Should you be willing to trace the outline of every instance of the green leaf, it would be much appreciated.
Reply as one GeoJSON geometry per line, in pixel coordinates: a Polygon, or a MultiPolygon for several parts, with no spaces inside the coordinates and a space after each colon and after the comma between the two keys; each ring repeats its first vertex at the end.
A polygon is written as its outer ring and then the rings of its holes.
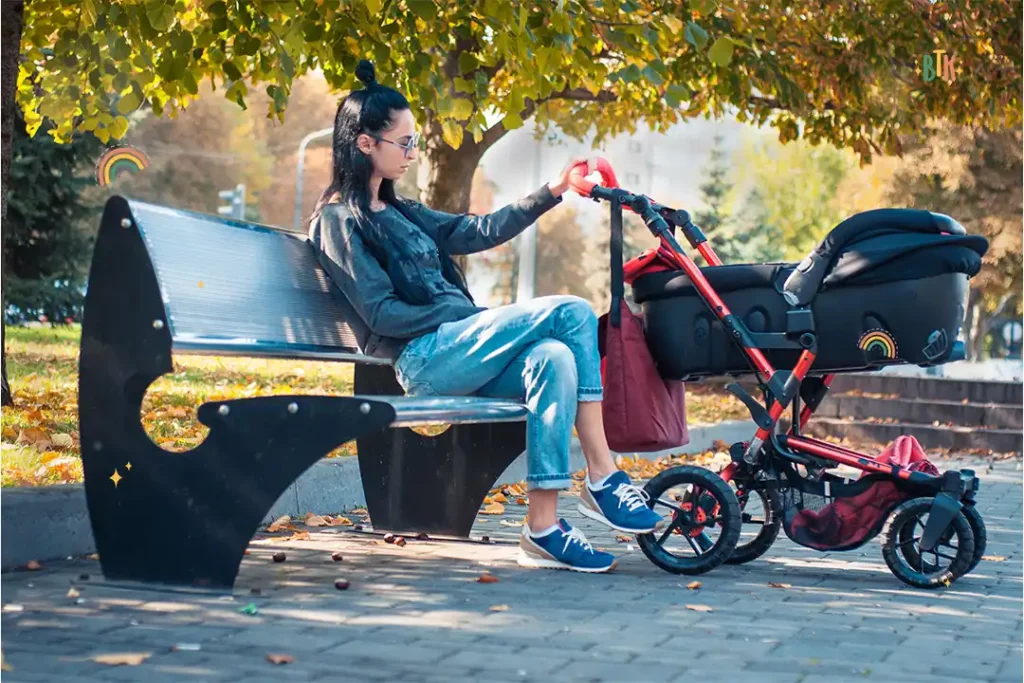
{"type": "Polygon", "coordinates": [[[472,115],[474,107],[472,101],[468,99],[456,99],[452,109],[452,115],[457,119],[462,120],[466,120],[472,115]]]}
{"type": "Polygon", "coordinates": [[[710,15],[714,10],[717,3],[713,0],[690,0],[689,5],[690,9],[699,13],[702,17],[710,15]]]}
{"type": "Polygon", "coordinates": [[[379,14],[381,7],[381,0],[365,0],[366,6],[371,18],[375,18],[379,14]]]}
{"type": "Polygon", "coordinates": [[[670,84],[666,89],[665,96],[666,102],[673,107],[678,107],[682,101],[686,101],[690,98],[691,94],[689,90],[686,86],[679,84],[670,84]]]}
{"type": "Polygon", "coordinates": [[[129,122],[127,118],[123,117],[117,117],[114,122],[109,128],[111,137],[115,139],[122,139],[127,132],[129,127],[129,122]]]}
{"type": "Polygon", "coordinates": [[[699,49],[702,49],[707,43],[709,38],[707,33],[704,29],[694,22],[689,22],[685,31],[685,37],[687,41],[699,49]]]}
{"type": "Polygon", "coordinates": [[[634,64],[619,73],[627,83],[634,83],[639,81],[642,76],[641,70],[634,64]]]}
{"type": "Polygon", "coordinates": [[[163,2],[163,0],[158,0],[155,2],[151,2],[146,5],[146,15],[152,28],[158,31],[167,31],[173,25],[175,18],[173,4],[163,2]]]}
{"type": "Polygon", "coordinates": [[[479,63],[474,55],[469,52],[463,52],[459,55],[458,64],[461,73],[467,74],[473,71],[478,67],[479,63]]]}
{"type": "Polygon", "coordinates": [[[642,74],[654,85],[659,86],[664,83],[664,79],[650,64],[644,67],[642,74]]]}
{"type": "Polygon", "coordinates": [[[718,66],[723,67],[728,65],[731,61],[733,55],[734,47],[733,41],[729,38],[724,36],[718,38],[714,43],[708,52],[708,56],[711,61],[718,66]]]}
{"type": "Polygon", "coordinates": [[[138,108],[141,102],[141,98],[135,90],[129,90],[118,102],[116,108],[119,113],[126,114],[135,110],[138,108]]]}
{"type": "Polygon", "coordinates": [[[443,136],[444,141],[456,150],[462,145],[464,131],[461,125],[449,119],[442,122],[443,136]]]}
{"type": "Polygon", "coordinates": [[[520,4],[518,33],[522,34],[526,28],[526,25],[528,16],[527,3],[524,2],[520,4]]]}
{"type": "Polygon", "coordinates": [[[502,123],[506,131],[510,131],[519,128],[523,126],[523,121],[517,112],[508,112],[502,120],[502,123]]]}
{"type": "Polygon", "coordinates": [[[425,21],[431,20],[437,12],[436,6],[429,0],[407,0],[408,7],[416,16],[425,21]]]}
{"type": "Polygon", "coordinates": [[[233,81],[238,81],[242,79],[242,74],[236,65],[230,60],[226,60],[221,67],[228,78],[233,81]]]}
{"type": "Polygon", "coordinates": [[[281,65],[283,70],[288,78],[293,78],[295,73],[295,64],[291,56],[286,51],[282,50],[280,54],[281,65]]]}

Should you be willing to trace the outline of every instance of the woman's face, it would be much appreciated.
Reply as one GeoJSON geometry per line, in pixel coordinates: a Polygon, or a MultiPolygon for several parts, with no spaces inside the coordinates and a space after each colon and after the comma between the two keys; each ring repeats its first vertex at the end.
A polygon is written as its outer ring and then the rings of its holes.
{"type": "Polygon", "coordinates": [[[397,181],[408,169],[411,163],[417,159],[418,147],[414,145],[411,149],[406,149],[416,134],[415,119],[409,109],[392,112],[392,126],[378,135],[376,139],[367,134],[361,134],[358,141],[360,148],[371,158],[375,173],[382,178],[397,181]]]}

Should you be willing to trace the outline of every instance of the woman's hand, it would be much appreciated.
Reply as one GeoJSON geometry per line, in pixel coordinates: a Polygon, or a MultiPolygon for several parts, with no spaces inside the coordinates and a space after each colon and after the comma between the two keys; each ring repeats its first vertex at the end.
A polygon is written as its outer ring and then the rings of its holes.
{"type": "Polygon", "coordinates": [[[585,175],[588,175],[596,170],[596,165],[597,157],[589,157],[577,156],[571,158],[556,178],[548,183],[548,187],[554,197],[560,197],[566,190],[570,189],[569,177],[571,169],[582,163],[587,163],[587,169],[585,175]]]}

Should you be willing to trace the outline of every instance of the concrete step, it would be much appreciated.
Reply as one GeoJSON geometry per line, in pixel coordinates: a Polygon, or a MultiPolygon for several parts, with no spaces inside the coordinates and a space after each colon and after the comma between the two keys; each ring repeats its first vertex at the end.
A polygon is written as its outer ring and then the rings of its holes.
{"type": "Polygon", "coordinates": [[[845,394],[830,394],[815,413],[816,417],[843,418],[858,420],[869,418],[890,418],[898,422],[922,424],[950,424],[969,427],[1021,430],[1024,422],[1024,412],[1020,406],[968,403],[953,401],[924,400],[905,398],[883,398],[845,394]]]}
{"type": "Polygon", "coordinates": [[[892,395],[909,399],[947,401],[961,401],[966,398],[969,403],[1012,405],[1019,407],[1024,405],[1024,385],[1018,382],[1005,382],[951,379],[924,377],[908,377],[874,374],[847,374],[837,376],[831,387],[832,393],[860,392],[865,394],[884,395],[892,395]]]}
{"type": "Polygon", "coordinates": [[[903,434],[914,436],[926,450],[939,448],[960,451],[990,451],[1000,453],[1021,452],[1023,436],[1020,429],[991,429],[957,426],[935,426],[929,423],[889,423],[819,417],[815,416],[807,425],[804,432],[819,438],[830,436],[838,438],[847,438],[855,442],[871,442],[883,445],[890,443],[903,434]]]}

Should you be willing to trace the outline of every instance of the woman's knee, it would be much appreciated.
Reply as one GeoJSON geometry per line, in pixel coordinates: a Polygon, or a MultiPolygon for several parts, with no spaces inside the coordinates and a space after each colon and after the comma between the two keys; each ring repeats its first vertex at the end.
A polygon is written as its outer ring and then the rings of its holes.
{"type": "Polygon", "coordinates": [[[529,352],[527,365],[535,367],[539,375],[550,373],[561,382],[570,383],[575,386],[577,379],[577,369],[575,356],[570,348],[564,343],[555,339],[545,339],[535,344],[529,352]]]}
{"type": "Polygon", "coordinates": [[[555,304],[559,314],[559,318],[566,327],[592,326],[596,331],[597,317],[588,301],[580,297],[572,295],[558,295],[555,304]]]}

